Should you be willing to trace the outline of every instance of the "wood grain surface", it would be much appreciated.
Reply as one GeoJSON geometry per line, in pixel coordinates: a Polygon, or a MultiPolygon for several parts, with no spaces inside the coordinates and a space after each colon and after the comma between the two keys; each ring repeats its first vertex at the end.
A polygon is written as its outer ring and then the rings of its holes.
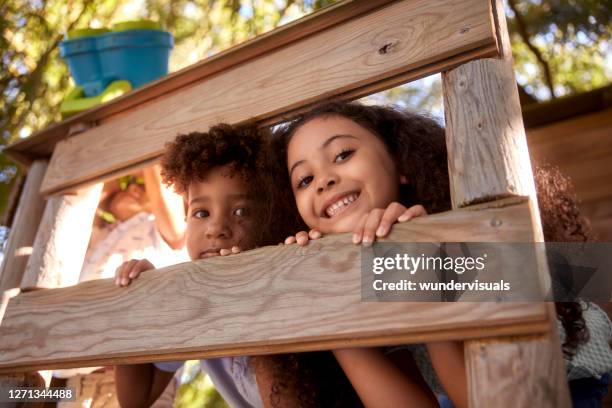
{"type": "Polygon", "coordinates": [[[373,93],[375,83],[382,82],[388,87],[390,78],[410,79],[413,71],[423,76],[428,65],[443,70],[439,63],[444,60],[447,66],[454,65],[453,58],[480,49],[480,56],[496,54],[496,45],[488,3],[483,0],[464,0],[459,3],[448,0],[398,2],[275,50],[137,106],[113,118],[103,119],[101,125],[57,144],[41,189],[48,194],[158,156],[162,153],[165,143],[174,139],[177,134],[205,129],[218,122],[239,123],[253,118],[257,120],[281,120],[284,115],[330,96],[356,97],[362,88],[373,93]]]}
{"type": "MultiPolygon", "coordinates": [[[[69,367],[247,354],[272,353],[324,349],[338,347],[418,342],[423,340],[477,338],[499,335],[543,333],[550,330],[545,305],[520,303],[363,302],[361,296],[361,247],[350,243],[350,233],[326,237],[303,247],[291,246],[267,247],[232,256],[187,263],[145,273],[127,288],[117,288],[112,280],[88,281],[72,287],[23,293],[11,299],[0,325],[0,371],[23,370],[35,368],[69,367]]],[[[527,241],[533,236],[527,203],[513,204],[509,202],[429,216],[396,226],[389,239],[396,242],[455,242],[466,239],[482,242],[507,241],[527,241]]]]}
{"type": "MultiPolygon", "coordinates": [[[[532,222],[532,241],[544,242],[526,138],[512,62],[512,57],[502,0],[491,0],[498,41],[501,45],[501,58],[473,61],[443,74],[447,143],[453,208],[459,208],[474,203],[493,200],[503,197],[521,195],[530,197],[529,214],[522,216],[532,222]]],[[[570,403],[563,359],[557,333],[554,304],[544,304],[550,329],[542,338],[492,338],[486,341],[470,340],[465,342],[465,354],[469,393],[469,406],[474,407],[569,407],[570,403]]],[[[536,253],[538,266],[535,275],[544,288],[551,287],[546,256],[541,247],[536,253]]]]}
{"type": "Polygon", "coordinates": [[[466,343],[466,353],[472,357],[467,361],[470,380],[470,407],[475,408],[502,407],[569,407],[567,391],[567,381],[564,376],[553,376],[554,372],[565,372],[564,360],[558,356],[555,351],[559,346],[548,336],[506,337],[503,342],[498,340],[474,340],[466,343]]]}
{"type": "Polygon", "coordinates": [[[15,216],[5,252],[5,256],[0,269],[0,298],[5,290],[20,287],[21,283],[28,260],[32,252],[32,248],[38,228],[45,206],[45,199],[38,193],[48,164],[47,160],[38,160],[33,163],[28,172],[15,216]]]}

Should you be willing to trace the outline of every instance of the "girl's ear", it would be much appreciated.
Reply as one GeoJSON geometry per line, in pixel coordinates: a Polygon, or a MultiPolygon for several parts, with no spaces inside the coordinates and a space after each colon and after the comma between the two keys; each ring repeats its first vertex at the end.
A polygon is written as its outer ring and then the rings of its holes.
{"type": "Polygon", "coordinates": [[[408,178],[404,175],[400,175],[400,184],[404,184],[403,185],[410,183],[408,181],[408,178]]]}

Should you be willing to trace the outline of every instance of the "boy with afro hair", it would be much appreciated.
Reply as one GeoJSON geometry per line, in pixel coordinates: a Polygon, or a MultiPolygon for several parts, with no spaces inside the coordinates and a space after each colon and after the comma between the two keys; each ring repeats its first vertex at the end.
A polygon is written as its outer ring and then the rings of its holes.
{"type": "MultiPolygon", "coordinates": [[[[175,191],[183,196],[186,209],[186,245],[191,261],[219,255],[227,255],[267,244],[277,243],[287,231],[273,231],[269,206],[262,180],[265,172],[263,165],[263,144],[268,132],[253,125],[231,126],[224,123],[210,128],[206,133],[195,132],[179,136],[166,146],[166,152],[162,159],[162,178],[165,183],[174,186],[175,191]]],[[[260,407],[264,406],[258,387],[258,381],[268,387],[271,379],[266,379],[266,365],[259,364],[252,370],[248,357],[224,357],[201,360],[201,367],[210,377],[216,388],[228,404],[233,407],[260,407]]],[[[152,405],[161,394],[183,363],[183,361],[117,366],[115,372],[118,399],[123,407],[147,407],[152,405]]],[[[117,269],[115,281],[118,286],[126,286],[142,272],[156,268],[147,259],[127,261],[117,269]]],[[[293,225],[275,222],[274,226],[292,229],[293,225]]],[[[270,390],[264,390],[261,395],[268,395],[270,390]]]]}

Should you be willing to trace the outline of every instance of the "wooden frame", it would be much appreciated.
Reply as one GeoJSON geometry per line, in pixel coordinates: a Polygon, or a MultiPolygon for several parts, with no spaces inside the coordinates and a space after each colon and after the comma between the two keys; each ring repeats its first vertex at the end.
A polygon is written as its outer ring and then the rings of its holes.
{"type": "MultiPolygon", "coordinates": [[[[547,308],[544,304],[475,302],[448,303],[426,302],[363,302],[361,290],[361,246],[351,245],[349,233],[324,238],[307,246],[266,247],[227,258],[217,258],[168,267],[142,276],[128,288],[117,288],[112,279],[91,281],[63,289],[25,293],[10,301],[0,326],[0,370],[28,369],[33,367],[86,366],[239,354],[243,355],[324,349],[344,346],[379,345],[421,341],[425,339],[453,339],[476,338],[513,334],[545,333],[550,330],[547,308]],[[190,333],[185,338],[177,337],[176,333],[190,333]],[[48,340],[43,345],[38,339],[42,336],[48,340]],[[97,328],[106,334],[100,339],[97,328]],[[23,333],[36,333],[25,338],[23,333]]],[[[396,242],[453,242],[461,240],[468,232],[472,242],[523,242],[534,240],[528,200],[505,201],[472,209],[433,215],[395,228],[389,239],[396,242]]]]}
{"type": "MultiPolygon", "coordinates": [[[[356,1],[345,2],[189,68],[108,104],[57,125],[27,141],[10,146],[6,152],[25,163],[39,157],[53,155],[40,190],[47,195],[81,188],[157,159],[165,143],[181,132],[203,129],[219,121],[238,123],[252,118],[269,124],[327,97],[353,98],[443,70],[453,206],[474,208],[433,216],[396,228],[391,238],[398,240],[465,241],[467,219],[470,238],[539,241],[542,235],[511,62],[510,47],[500,0],[450,0],[356,1]],[[491,216],[512,218],[491,236],[491,216]],[[80,124],[92,128],[68,138],[68,128],[80,124]],[[509,196],[502,204],[491,201],[509,196]]],[[[299,351],[335,347],[468,338],[465,348],[472,406],[517,406],[508,393],[520,389],[519,406],[570,406],[552,305],[468,304],[420,304],[362,303],[354,295],[359,286],[357,251],[344,236],[330,237],[306,248],[267,248],[228,258],[189,263],[168,268],[163,274],[147,274],[123,293],[109,281],[87,282],[74,287],[24,293],[10,300],[0,324],[0,371],[6,372],[36,368],[151,361],[193,357],[299,351]],[[281,278],[285,295],[265,294],[262,301],[245,295],[235,305],[226,300],[241,290],[239,283],[271,284],[281,278]],[[299,291],[319,281],[338,304],[339,311],[328,313],[299,291]],[[168,297],[164,290],[189,292],[173,298],[166,315],[158,316],[146,311],[149,299],[168,297]],[[191,339],[173,339],[175,332],[188,329],[189,323],[175,318],[186,310],[207,312],[188,317],[204,329],[191,339]],[[76,322],[94,325],[91,335],[81,332],[82,344],[68,348],[62,337],[73,337],[76,322]],[[251,307],[262,310],[260,319],[249,319],[258,329],[247,336],[241,316],[251,307]],[[343,296],[329,270],[342,271],[351,283],[352,295],[343,296]],[[302,327],[295,327],[292,318],[319,315],[329,317],[328,323],[311,319],[302,327]],[[530,365],[511,356],[539,355],[547,364],[530,365]],[[111,326],[115,335],[107,343],[94,337],[111,326]],[[493,386],[489,377],[482,374],[485,370],[495,378],[504,378],[505,391],[493,386]],[[197,273],[204,270],[214,278],[215,293],[197,273]],[[200,287],[210,292],[208,301],[197,294],[200,287]],[[112,321],[123,311],[119,327],[112,321]],[[229,269],[220,276],[212,268],[229,269]],[[337,250],[332,256],[320,246],[337,250]],[[296,258],[301,267],[288,268],[296,258]],[[524,388],[525,377],[534,386],[524,388]],[[343,261],[335,264],[332,258],[340,256],[343,261]],[[390,313],[404,317],[389,320],[390,313]],[[164,328],[152,325],[164,321],[164,328]],[[275,321],[274,312],[283,317],[275,321]]],[[[546,261],[540,256],[537,277],[544,287],[548,284],[546,261]]]]}

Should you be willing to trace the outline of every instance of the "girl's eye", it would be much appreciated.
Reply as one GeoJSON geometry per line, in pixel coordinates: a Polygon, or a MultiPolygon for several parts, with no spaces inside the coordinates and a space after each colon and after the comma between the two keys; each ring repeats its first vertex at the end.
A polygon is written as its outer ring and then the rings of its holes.
{"type": "Polygon", "coordinates": [[[354,152],[356,150],[351,149],[347,149],[342,151],[335,157],[334,162],[340,162],[344,161],[350,157],[354,152]]]}
{"type": "Polygon", "coordinates": [[[304,177],[303,177],[298,180],[297,187],[299,189],[307,187],[312,181],[313,180],[313,176],[306,176],[304,177]]]}
{"type": "Polygon", "coordinates": [[[246,208],[237,208],[233,210],[233,215],[240,217],[245,217],[243,216],[247,215],[247,211],[246,208]]]}
{"type": "Polygon", "coordinates": [[[208,211],[204,210],[197,210],[193,212],[192,216],[195,218],[205,218],[209,216],[210,215],[208,211]]]}

